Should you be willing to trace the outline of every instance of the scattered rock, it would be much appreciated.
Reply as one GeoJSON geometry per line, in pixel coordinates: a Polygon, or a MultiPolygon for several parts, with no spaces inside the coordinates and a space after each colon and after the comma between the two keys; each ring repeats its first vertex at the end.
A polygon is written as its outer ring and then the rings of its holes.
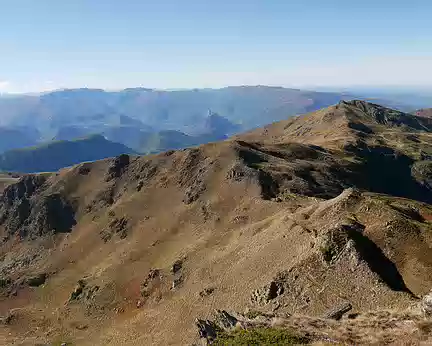
{"type": "Polygon", "coordinates": [[[203,182],[198,180],[199,181],[196,181],[194,185],[189,187],[186,191],[184,196],[183,201],[186,204],[190,204],[197,200],[206,189],[204,184],[203,182]]]}
{"type": "Polygon", "coordinates": [[[147,277],[142,284],[140,290],[141,296],[146,298],[150,296],[153,289],[158,283],[161,279],[161,273],[159,269],[151,269],[147,277]]]}
{"type": "Polygon", "coordinates": [[[238,322],[238,319],[230,314],[223,310],[216,310],[216,321],[217,325],[226,330],[226,329],[230,329],[236,326],[238,322]]]}
{"type": "Polygon", "coordinates": [[[69,301],[72,301],[77,300],[82,293],[86,285],[86,282],[83,280],[79,280],[75,288],[71,294],[69,301]]]}
{"type": "Polygon", "coordinates": [[[183,282],[183,276],[180,275],[180,276],[174,279],[172,284],[172,288],[171,289],[173,290],[179,287],[183,282]]]}
{"type": "Polygon", "coordinates": [[[78,330],[84,330],[88,329],[88,325],[84,324],[79,324],[74,327],[78,330]]]}
{"type": "Polygon", "coordinates": [[[11,324],[11,323],[15,316],[10,312],[5,316],[1,317],[0,318],[0,325],[7,325],[11,324]]]}
{"type": "Polygon", "coordinates": [[[71,294],[69,301],[69,302],[76,301],[81,301],[89,305],[95,296],[95,295],[100,289],[100,287],[96,285],[94,286],[89,285],[83,280],[79,280],[74,290],[71,294]]]}
{"type": "Polygon", "coordinates": [[[142,189],[144,185],[144,181],[140,180],[137,185],[136,189],[138,192],[142,190],[140,189],[142,189]]]}
{"type": "Polygon", "coordinates": [[[196,319],[195,322],[196,327],[197,327],[200,338],[206,339],[209,344],[214,340],[216,339],[218,330],[218,327],[214,322],[207,320],[196,319]]]}
{"type": "Polygon", "coordinates": [[[424,297],[421,302],[421,310],[425,317],[432,317],[432,290],[430,293],[425,296],[424,297]]]}
{"type": "Polygon", "coordinates": [[[275,279],[268,284],[261,288],[254,291],[251,297],[251,302],[260,305],[264,305],[268,303],[272,300],[283,294],[285,290],[283,281],[281,276],[278,275],[275,279]]]}
{"type": "Polygon", "coordinates": [[[247,215],[238,215],[233,218],[233,223],[238,224],[244,224],[248,222],[249,218],[247,215]]]}
{"type": "Polygon", "coordinates": [[[128,220],[124,217],[121,218],[116,218],[111,221],[108,226],[108,228],[101,231],[100,234],[101,237],[104,242],[108,242],[112,237],[113,235],[118,234],[122,240],[127,237],[128,231],[128,220]]]}
{"type": "Polygon", "coordinates": [[[254,170],[250,168],[239,163],[235,163],[231,169],[227,172],[226,179],[230,180],[234,180],[235,182],[239,182],[245,179],[246,178],[251,178],[255,176],[254,170]]]}
{"type": "Polygon", "coordinates": [[[324,314],[323,318],[329,319],[340,320],[343,316],[345,314],[351,310],[352,310],[352,307],[351,303],[347,302],[345,302],[333,308],[324,314]]]}
{"type": "Polygon", "coordinates": [[[176,260],[172,266],[171,271],[174,274],[178,273],[182,268],[183,262],[183,260],[179,260],[181,259],[177,260],[176,260]]]}
{"type": "Polygon", "coordinates": [[[214,287],[209,287],[199,292],[199,296],[203,298],[208,296],[214,293],[215,289],[214,287]]]}
{"type": "Polygon", "coordinates": [[[211,344],[216,339],[219,332],[224,331],[231,331],[239,325],[244,328],[244,322],[247,322],[248,319],[243,316],[239,315],[238,318],[230,314],[223,310],[216,310],[215,315],[215,321],[196,319],[195,324],[198,330],[199,337],[206,340],[207,344],[211,344]]]}
{"type": "Polygon", "coordinates": [[[42,285],[46,282],[47,276],[47,274],[46,273],[42,273],[31,277],[26,280],[27,284],[31,287],[38,287],[42,285]]]}

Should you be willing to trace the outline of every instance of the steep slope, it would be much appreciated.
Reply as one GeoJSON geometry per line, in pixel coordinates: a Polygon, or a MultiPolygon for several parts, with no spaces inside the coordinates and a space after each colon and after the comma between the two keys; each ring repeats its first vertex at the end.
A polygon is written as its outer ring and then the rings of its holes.
{"type": "Polygon", "coordinates": [[[104,158],[116,156],[123,153],[134,153],[132,149],[120,144],[111,142],[99,135],[92,136],[71,141],[58,141],[50,142],[37,146],[7,151],[0,155],[0,170],[6,171],[29,172],[42,172],[55,171],[61,168],[67,167],[81,162],[98,160],[104,158]]]}
{"type": "Polygon", "coordinates": [[[352,101],[282,122],[219,143],[143,157],[123,155],[112,159],[82,164],[50,174],[27,176],[6,188],[0,200],[1,282],[0,314],[5,315],[4,326],[0,328],[0,341],[6,344],[71,342],[82,345],[184,345],[199,341],[194,324],[195,318],[208,319],[214,309],[268,313],[322,315],[339,304],[350,302],[354,313],[383,308],[405,308],[432,288],[432,207],[422,201],[431,201],[432,191],[414,167],[428,162],[431,145],[429,121],[364,102],[352,101]]]}

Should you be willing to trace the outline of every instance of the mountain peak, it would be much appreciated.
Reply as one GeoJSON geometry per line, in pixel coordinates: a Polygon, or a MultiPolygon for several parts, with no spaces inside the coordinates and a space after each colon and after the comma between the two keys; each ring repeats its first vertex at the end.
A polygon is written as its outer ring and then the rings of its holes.
{"type": "Polygon", "coordinates": [[[349,117],[355,116],[359,120],[366,122],[371,122],[379,125],[392,126],[406,126],[416,130],[424,130],[429,131],[432,129],[429,123],[422,120],[417,117],[407,113],[392,109],[376,104],[362,100],[352,100],[350,101],[340,101],[339,106],[345,107],[347,111],[346,115],[349,117]]]}
{"type": "Polygon", "coordinates": [[[213,111],[209,109],[207,117],[205,121],[204,128],[206,133],[210,133],[222,135],[229,135],[239,130],[239,126],[233,123],[226,118],[213,111]]]}

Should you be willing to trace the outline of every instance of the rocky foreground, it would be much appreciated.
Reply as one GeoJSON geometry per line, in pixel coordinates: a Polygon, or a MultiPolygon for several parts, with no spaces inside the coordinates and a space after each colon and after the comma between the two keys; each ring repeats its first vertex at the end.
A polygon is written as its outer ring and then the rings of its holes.
{"type": "Polygon", "coordinates": [[[291,316],[284,314],[262,314],[250,311],[244,315],[236,314],[230,314],[225,311],[216,311],[214,320],[195,320],[203,344],[216,345],[258,345],[262,344],[277,345],[311,344],[316,345],[341,344],[346,345],[428,345],[432,343],[432,291],[420,301],[409,309],[401,311],[386,310],[363,313],[350,313],[346,306],[340,306],[321,317],[291,316]]]}

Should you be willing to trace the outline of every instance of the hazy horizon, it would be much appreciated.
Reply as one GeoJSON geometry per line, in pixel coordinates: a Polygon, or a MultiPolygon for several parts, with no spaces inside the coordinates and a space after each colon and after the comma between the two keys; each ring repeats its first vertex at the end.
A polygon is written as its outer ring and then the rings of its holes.
{"type": "Polygon", "coordinates": [[[395,96],[399,94],[412,94],[428,96],[432,96],[432,86],[408,86],[396,85],[392,86],[376,85],[358,86],[360,85],[344,86],[305,86],[301,87],[277,85],[253,84],[249,85],[228,85],[217,87],[208,87],[162,88],[154,88],[150,86],[130,86],[122,88],[85,87],[87,86],[56,88],[37,91],[30,91],[26,92],[20,91],[0,91],[0,97],[26,96],[30,96],[70,90],[101,90],[107,92],[119,92],[130,89],[146,89],[158,91],[165,91],[169,92],[176,91],[207,90],[216,90],[228,88],[256,87],[280,88],[313,92],[334,93],[370,93],[375,96],[384,95],[388,94],[395,96]]]}

